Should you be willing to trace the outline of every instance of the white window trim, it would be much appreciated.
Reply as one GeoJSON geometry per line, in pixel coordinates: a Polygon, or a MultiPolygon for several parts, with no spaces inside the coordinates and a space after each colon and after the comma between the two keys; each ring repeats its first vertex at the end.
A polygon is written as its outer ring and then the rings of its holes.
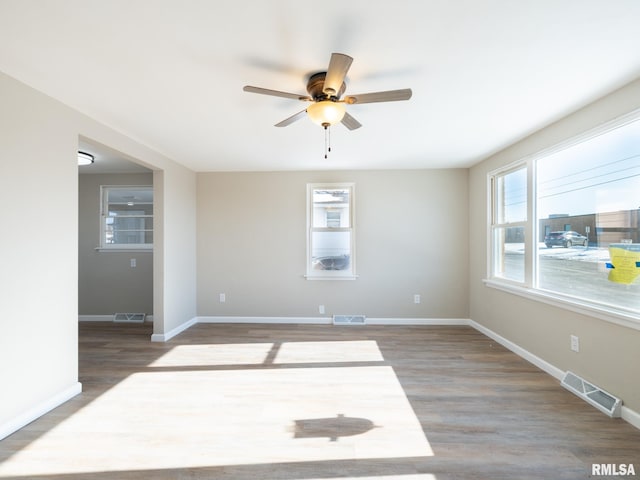
{"type": "Polygon", "coordinates": [[[519,285],[514,282],[504,281],[501,279],[496,278],[494,279],[483,279],[483,283],[488,287],[492,288],[551,305],[571,311],[597,318],[604,321],[636,330],[640,330],[640,321],[636,315],[621,309],[601,305],[574,297],[566,296],[559,293],[544,290],[536,288],[530,288],[519,285]]]}
{"type": "Polygon", "coordinates": [[[148,188],[154,189],[152,185],[101,185],[99,194],[100,196],[100,200],[99,223],[100,223],[99,232],[100,236],[99,241],[99,246],[95,248],[95,251],[100,252],[118,252],[122,253],[141,252],[153,252],[153,244],[104,244],[106,234],[105,229],[105,223],[104,219],[105,215],[104,208],[105,210],[105,190],[117,188],[125,189],[148,188]]]}
{"type": "Polygon", "coordinates": [[[530,281],[527,276],[527,260],[530,255],[531,245],[530,239],[533,238],[530,234],[531,229],[529,228],[530,208],[529,196],[531,179],[529,167],[529,162],[520,160],[489,173],[487,177],[489,194],[488,197],[488,228],[487,257],[488,261],[487,266],[487,278],[503,281],[509,284],[531,287],[530,281]],[[494,193],[495,189],[494,180],[497,176],[504,175],[514,172],[525,167],[527,174],[527,220],[520,221],[499,223],[494,221],[496,214],[496,207],[494,204],[494,193]],[[496,229],[503,228],[510,228],[513,227],[523,227],[525,238],[525,269],[523,283],[510,279],[499,277],[493,275],[496,262],[494,241],[496,229]]]}
{"type": "Polygon", "coordinates": [[[537,259],[534,258],[539,228],[536,209],[537,197],[535,169],[537,160],[618,128],[635,121],[640,121],[640,108],[628,113],[603,123],[593,128],[575,135],[556,144],[510,163],[487,173],[487,217],[487,248],[485,277],[482,281],[486,286],[578,313],[587,315],[611,323],[640,331],[640,316],[634,312],[567,295],[537,288],[537,259]],[[493,276],[494,255],[493,234],[493,177],[514,170],[524,165],[527,169],[527,224],[525,228],[525,276],[524,283],[493,276]]]}
{"type": "MultiPolygon", "coordinates": [[[[356,273],[356,255],[355,248],[356,244],[355,195],[355,182],[341,182],[339,183],[311,183],[307,184],[307,192],[306,248],[306,274],[303,276],[308,280],[355,280],[359,277],[356,273]],[[319,188],[349,188],[351,193],[349,213],[350,217],[350,227],[343,229],[351,232],[350,240],[351,240],[350,250],[351,254],[350,262],[351,266],[348,272],[321,270],[323,271],[314,271],[311,267],[311,234],[313,229],[312,225],[313,213],[313,203],[312,194],[313,190],[319,188]]],[[[328,228],[327,231],[336,231],[336,228],[328,228]]]]}

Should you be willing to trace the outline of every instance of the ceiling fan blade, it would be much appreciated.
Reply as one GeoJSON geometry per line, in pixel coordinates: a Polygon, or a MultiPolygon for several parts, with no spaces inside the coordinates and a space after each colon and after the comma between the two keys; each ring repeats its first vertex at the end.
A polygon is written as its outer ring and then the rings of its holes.
{"type": "Polygon", "coordinates": [[[412,89],[400,89],[400,90],[396,90],[376,92],[368,93],[364,94],[350,95],[344,98],[345,103],[350,104],[359,104],[381,102],[386,102],[408,100],[412,97],[412,89]]]}
{"type": "Polygon", "coordinates": [[[295,114],[276,124],[274,125],[277,127],[283,127],[287,126],[304,117],[306,113],[306,109],[295,114]]]}
{"type": "Polygon", "coordinates": [[[325,79],[323,89],[323,93],[324,93],[330,96],[338,96],[347,73],[351,65],[353,58],[347,55],[338,53],[332,53],[325,79]]]}
{"type": "Polygon", "coordinates": [[[304,95],[286,92],[285,92],[247,85],[243,87],[243,91],[247,92],[260,94],[280,97],[294,99],[296,100],[309,101],[313,100],[308,95],[304,95]]]}
{"type": "Polygon", "coordinates": [[[343,119],[341,121],[342,124],[346,126],[349,130],[354,130],[361,127],[362,125],[352,116],[348,113],[345,112],[343,119]]]}

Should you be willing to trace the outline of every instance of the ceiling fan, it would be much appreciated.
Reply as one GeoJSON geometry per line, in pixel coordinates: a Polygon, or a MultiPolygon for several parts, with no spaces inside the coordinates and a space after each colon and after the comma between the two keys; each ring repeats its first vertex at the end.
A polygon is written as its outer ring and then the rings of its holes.
{"type": "Polygon", "coordinates": [[[345,105],[408,100],[412,95],[412,89],[404,89],[349,95],[341,98],[346,89],[345,78],[353,60],[350,56],[339,53],[332,53],[327,72],[319,72],[310,76],[307,85],[308,95],[304,95],[279,91],[252,86],[244,86],[243,90],[247,92],[293,99],[311,103],[308,107],[276,124],[275,127],[285,127],[305,116],[305,112],[311,120],[327,129],[329,126],[341,123],[350,130],[354,130],[362,126],[354,117],[347,113],[345,105]]]}

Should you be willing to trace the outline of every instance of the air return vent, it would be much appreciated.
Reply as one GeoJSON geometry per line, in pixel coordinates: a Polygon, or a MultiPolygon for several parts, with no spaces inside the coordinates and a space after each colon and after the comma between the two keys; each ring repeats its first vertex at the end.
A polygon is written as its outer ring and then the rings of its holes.
{"type": "Polygon", "coordinates": [[[365,315],[333,315],[333,325],[366,325],[366,319],[365,315]]]}
{"type": "Polygon", "coordinates": [[[145,321],[146,313],[115,313],[113,318],[113,322],[139,323],[143,323],[145,321]]]}
{"type": "Polygon", "coordinates": [[[605,391],[593,385],[571,372],[567,371],[562,381],[562,386],[571,391],[604,413],[611,417],[621,417],[621,407],[622,401],[605,391]]]}

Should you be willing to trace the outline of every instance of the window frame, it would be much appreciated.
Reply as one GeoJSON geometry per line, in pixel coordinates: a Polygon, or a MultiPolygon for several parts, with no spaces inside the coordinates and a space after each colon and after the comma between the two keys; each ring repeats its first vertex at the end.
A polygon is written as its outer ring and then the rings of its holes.
{"type": "Polygon", "coordinates": [[[306,245],[306,271],[305,278],[308,280],[354,280],[358,278],[356,271],[356,250],[355,191],[355,182],[323,183],[307,183],[306,245]],[[344,270],[320,270],[314,269],[312,264],[313,238],[313,232],[350,232],[350,265],[348,269],[344,270]],[[313,227],[314,213],[314,204],[313,197],[314,191],[320,189],[349,189],[349,227],[313,227]]]}
{"type": "MultiPolygon", "coordinates": [[[[623,307],[618,308],[594,301],[540,288],[538,280],[538,257],[537,250],[540,226],[536,211],[538,198],[536,182],[537,174],[536,170],[538,160],[629,124],[640,120],[640,108],[627,114],[623,115],[557,143],[548,148],[539,151],[487,173],[487,230],[486,275],[482,282],[487,286],[579,313],[588,315],[605,321],[640,331],[640,315],[623,307]],[[495,257],[494,233],[495,207],[494,190],[495,178],[523,167],[527,169],[527,217],[525,229],[525,261],[524,282],[517,282],[494,275],[495,257]]],[[[507,226],[517,226],[514,222],[507,226]]]]}
{"type": "Polygon", "coordinates": [[[487,255],[488,261],[487,271],[490,279],[499,279],[510,284],[525,286],[530,286],[533,284],[527,276],[527,259],[531,250],[531,229],[529,223],[531,216],[529,196],[531,191],[531,179],[529,162],[525,161],[518,161],[492,172],[488,175],[489,203],[489,236],[488,240],[489,250],[487,255]],[[525,250],[524,261],[524,279],[520,281],[496,275],[496,266],[498,261],[497,254],[498,247],[495,242],[497,230],[508,228],[524,228],[524,246],[525,250]],[[523,220],[511,221],[499,221],[498,216],[498,205],[495,198],[498,187],[498,179],[523,169],[525,170],[526,178],[526,205],[525,216],[523,220]]]}
{"type": "MultiPolygon", "coordinates": [[[[150,190],[153,195],[153,185],[100,185],[99,230],[99,246],[95,249],[100,252],[124,252],[153,251],[153,243],[112,244],[106,242],[107,229],[106,228],[106,219],[108,216],[109,192],[115,190],[150,190]]],[[[134,218],[151,218],[153,222],[154,214],[149,215],[135,215],[134,218]]],[[[145,231],[155,232],[153,227],[149,230],[142,230],[145,231]]],[[[154,203],[152,199],[152,213],[154,203]]]]}

